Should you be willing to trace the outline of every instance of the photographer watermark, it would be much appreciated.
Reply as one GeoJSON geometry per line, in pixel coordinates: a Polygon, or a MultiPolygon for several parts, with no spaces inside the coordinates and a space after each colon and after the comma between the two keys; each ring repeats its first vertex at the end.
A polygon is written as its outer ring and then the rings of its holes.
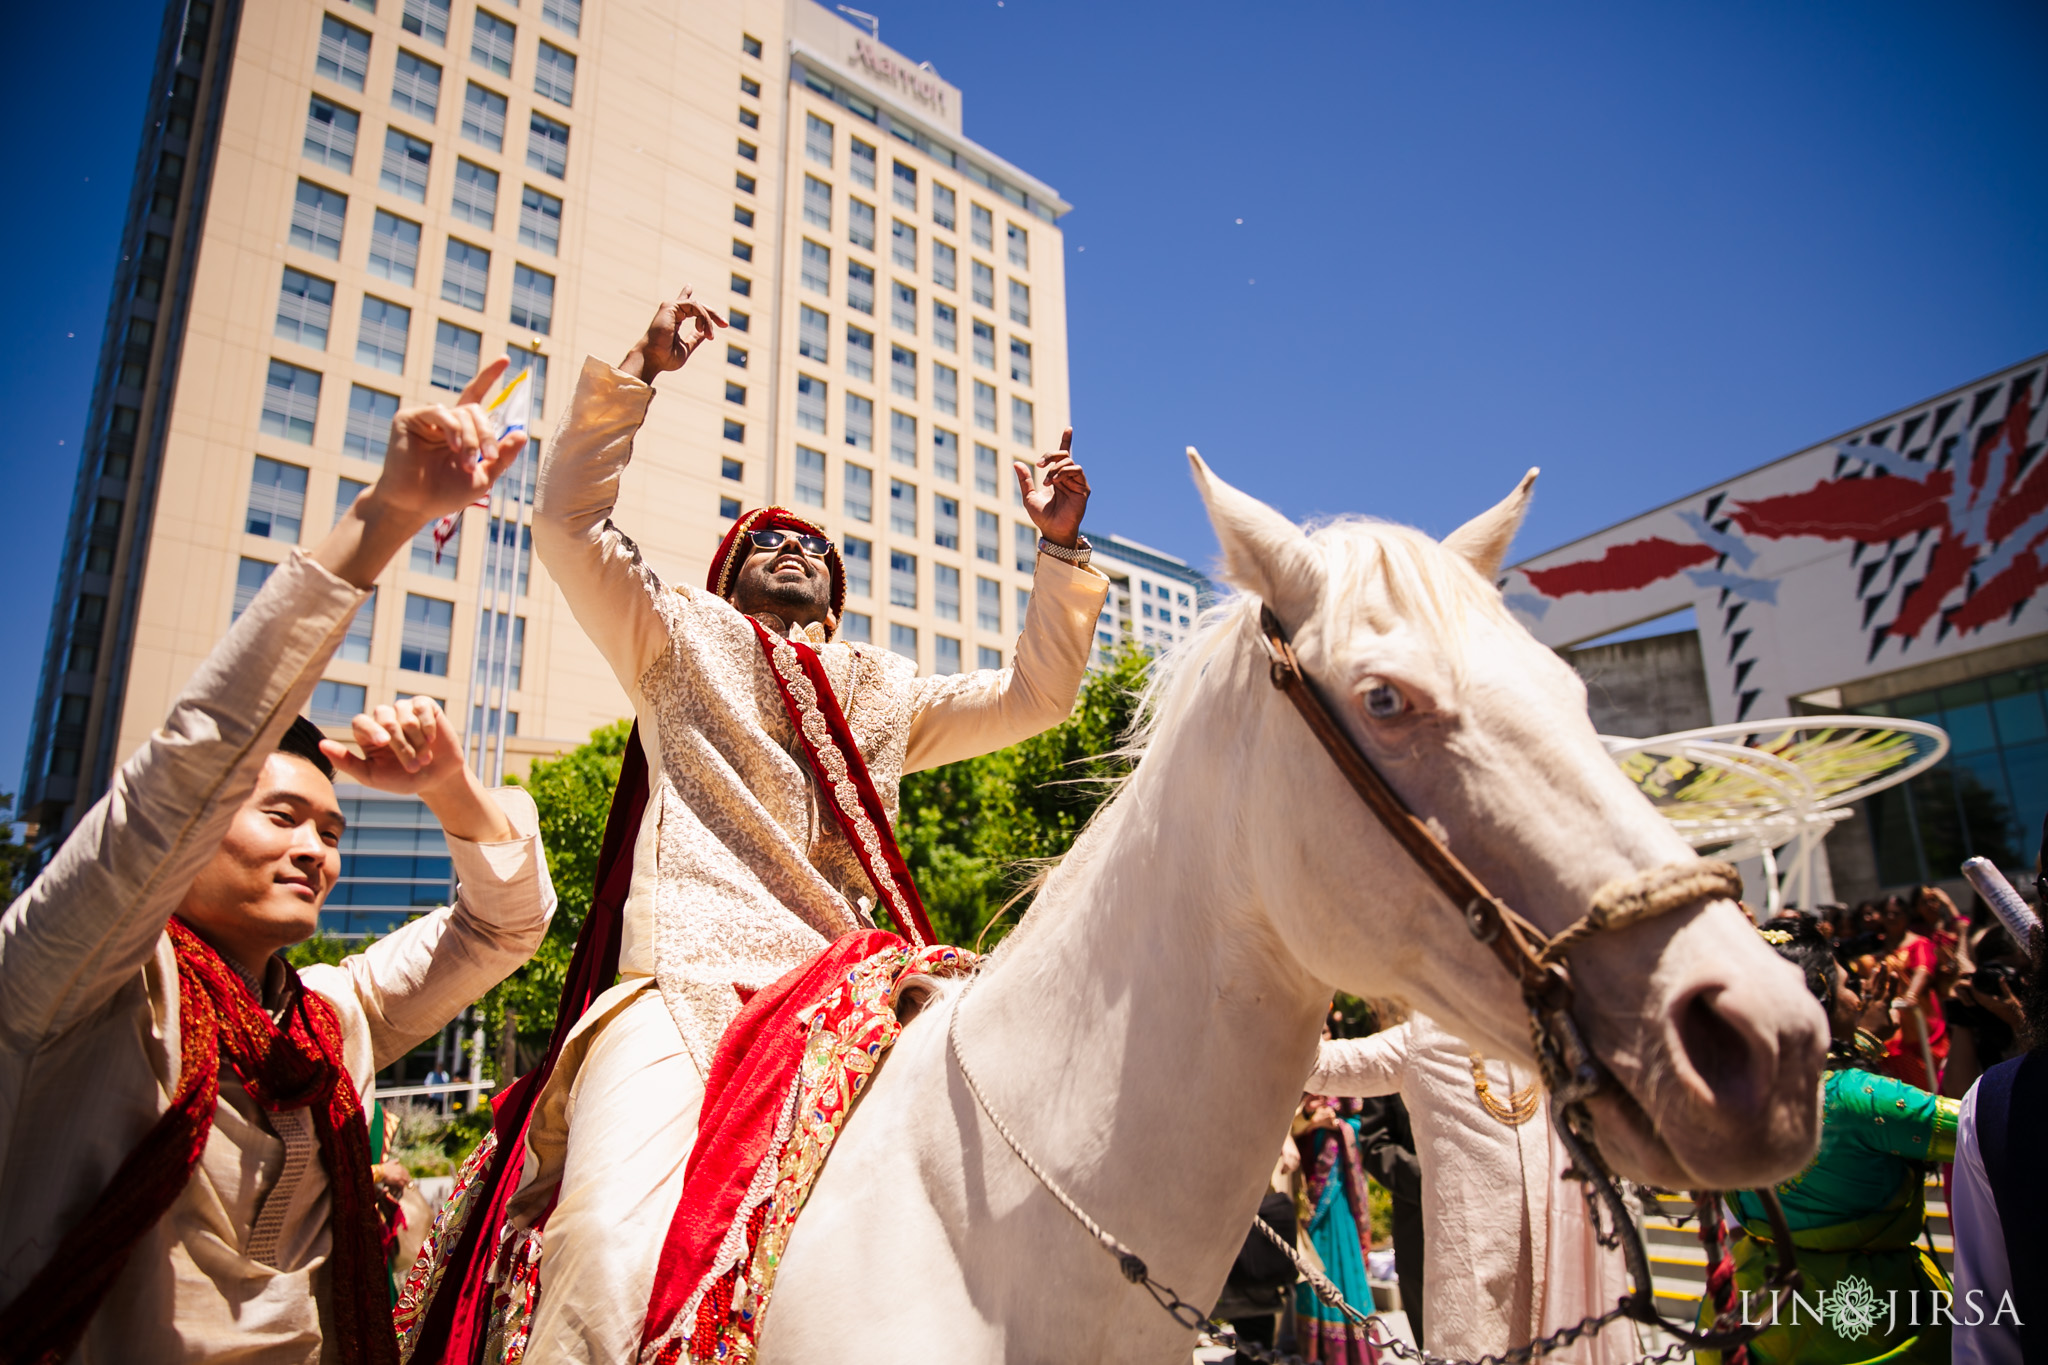
{"type": "MultiPolygon", "coordinates": [[[[1786,1297],[1786,1311],[1781,1315],[1784,1325],[1824,1324],[1845,1341],[1872,1336],[1892,1337],[1901,1326],[1909,1328],[1938,1326],[2022,1325],[2009,1291],[2000,1295],[1995,1305],[1982,1290],[1970,1290],[1960,1305],[1948,1290],[1889,1290],[1880,1295],[1866,1279],[1850,1274],[1838,1281],[1832,1291],[1819,1290],[1810,1296],[1796,1289],[1786,1297]]],[[[1741,1290],[1743,1325],[1754,1326],[1769,1320],[1752,1317],[1752,1297],[1757,1291],[1741,1290]]],[[[1768,1310],[1768,1297],[1762,1306],[1768,1310]]]]}

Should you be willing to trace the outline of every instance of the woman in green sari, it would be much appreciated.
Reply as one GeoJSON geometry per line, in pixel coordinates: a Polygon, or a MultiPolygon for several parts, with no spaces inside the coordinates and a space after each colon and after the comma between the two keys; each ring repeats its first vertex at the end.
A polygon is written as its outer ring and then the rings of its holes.
{"type": "MultiPolygon", "coordinates": [[[[1805,975],[1808,987],[1828,1010],[1834,1039],[1823,1081],[1823,1119],[1819,1149],[1807,1168],[1776,1186],[1801,1276],[1800,1302],[1788,1298],[1776,1325],[1748,1345],[1749,1359],[1759,1365],[1945,1364],[1950,1358],[1950,1327],[1945,1317],[1935,1326],[1937,1300],[1945,1310],[1950,1281],[1919,1243],[1925,1224],[1924,1187],[1927,1167],[1953,1158],[1959,1104],[1878,1073],[1885,1049],[1862,1025],[1889,1028],[1889,983],[1881,982],[1876,1001],[1860,999],[1810,916],[1782,914],[1763,927],[1763,936],[1805,975]]],[[[1747,1290],[1751,1320],[1769,1311],[1763,1287],[1771,1249],[1771,1227],[1756,1196],[1740,1191],[1729,1199],[1743,1226],[1732,1247],[1737,1305],[1747,1290]]],[[[1715,1311],[1709,1298],[1699,1310],[1702,1326],[1712,1321],[1715,1311]]],[[[1719,1365],[1721,1354],[1700,1351],[1699,1361],[1719,1365]]]]}

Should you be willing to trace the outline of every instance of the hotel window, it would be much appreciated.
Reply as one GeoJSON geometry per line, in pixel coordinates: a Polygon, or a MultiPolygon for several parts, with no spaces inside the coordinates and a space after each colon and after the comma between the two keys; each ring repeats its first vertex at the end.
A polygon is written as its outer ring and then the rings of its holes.
{"type": "Polygon", "coordinates": [[[558,178],[564,178],[566,170],[566,157],[570,131],[567,125],[536,112],[530,115],[529,128],[529,142],[526,162],[529,167],[558,178]]]}
{"type": "Polygon", "coordinates": [[[890,650],[915,662],[918,657],[918,633],[915,627],[897,623],[890,623],[890,650]]]}
{"type": "Polygon", "coordinates": [[[1028,235],[1026,230],[1013,223],[1006,223],[1008,242],[1008,258],[1011,263],[1020,267],[1028,268],[1028,235]]]}
{"type": "Polygon", "coordinates": [[[489,526],[483,582],[490,591],[513,591],[521,597],[527,594],[529,586],[532,541],[531,526],[519,527],[514,521],[501,517],[491,517],[489,526]],[[518,551],[516,556],[509,550],[516,540],[518,551]]]}
{"type": "Polygon", "coordinates": [[[997,431],[996,410],[996,391],[993,386],[978,380],[974,382],[974,411],[973,418],[976,426],[989,431],[997,431]]]}
{"type": "Polygon", "coordinates": [[[870,314],[874,313],[874,270],[858,261],[848,260],[847,303],[855,310],[870,314]]]}
{"type": "MultiPolygon", "coordinates": [[[[998,632],[1001,628],[1000,602],[1001,598],[1000,584],[995,580],[979,576],[976,581],[977,591],[977,624],[980,629],[998,632]]],[[[991,665],[984,663],[985,667],[1000,667],[999,663],[991,665]]]]}
{"type": "Polygon", "coordinates": [[[892,259],[895,264],[914,271],[917,267],[917,230],[899,219],[892,219],[892,259]]]}
{"type": "Polygon", "coordinates": [[[1028,589],[1021,587],[1015,589],[1015,612],[1016,630],[1021,633],[1027,620],[1030,601],[1030,593],[1028,589]]]}
{"type": "Polygon", "coordinates": [[[993,447],[978,443],[974,447],[974,478],[975,490],[979,493],[993,495],[999,492],[999,466],[997,452],[993,447]]]}
{"type": "MultiPolygon", "coordinates": [[[[729,289],[735,294],[742,297],[751,297],[751,280],[734,272],[729,278],[729,289]]],[[[747,330],[742,326],[740,330],[747,330]]]]}
{"type": "Polygon", "coordinates": [[[743,206],[735,205],[734,210],[734,222],[749,228],[755,227],[755,216],[754,211],[743,206]]]}
{"type": "Polygon", "coordinates": [[[437,321],[436,337],[433,350],[430,382],[433,386],[459,391],[473,378],[479,367],[481,333],[446,321],[437,321]]]}
{"type": "Polygon", "coordinates": [[[971,204],[971,237],[974,245],[987,249],[993,249],[993,218],[990,210],[978,204],[971,204]]]}
{"type": "Polygon", "coordinates": [[[447,242],[441,297],[445,300],[480,311],[484,308],[488,281],[490,251],[450,236],[447,242]]]}
{"type": "Polygon", "coordinates": [[[733,239],[731,245],[731,253],[733,257],[744,262],[751,262],[753,258],[753,249],[752,244],[739,239],[733,239]]]}
{"type": "Polygon", "coordinates": [[[999,670],[1002,666],[1002,657],[1000,649],[987,646],[977,646],[978,668],[982,670],[999,670]]]}
{"type": "Polygon", "coordinates": [[[367,32],[329,16],[324,16],[316,58],[316,74],[338,82],[360,92],[365,88],[370,38],[367,32]]]}
{"type": "Polygon", "coordinates": [[[933,567],[934,585],[934,612],[940,619],[959,622],[961,607],[961,577],[959,569],[936,563],[933,567]]]}
{"type": "Polygon", "coordinates": [[[935,240],[932,245],[933,277],[936,286],[950,290],[957,287],[957,252],[952,246],[935,240]]]}
{"type": "Polygon", "coordinates": [[[875,341],[873,332],[848,323],[846,331],[847,356],[846,367],[850,376],[866,380],[873,380],[875,341]]]}
{"type": "Polygon", "coordinates": [[[750,35],[743,34],[743,50],[749,57],[760,58],[763,54],[763,46],[760,40],[750,35]]]}
{"type": "Polygon", "coordinates": [[[830,249],[807,238],[802,243],[800,266],[800,280],[803,287],[823,295],[829,295],[830,249]]]}
{"type": "Polygon", "coordinates": [[[738,459],[727,457],[721,457],[721,478],[736,482],[744,481],[744,462],[738,459]]]}
{"type": "Polygon", "coordinates": [[[876,186],[877,153],[875,147],[857,138],[851,138],[849,167],[852,178],[856,183],[870,189],[876,186]]]}
{"type": "Polygon", "coordinates": [[[535,92],[566,107],[572,105],[576,70],[576,56],[543,40],[539,45],[535,84],[535,92]]]}
{"type": "Polygon", "coordinates": [[[276,566],[270,562],[244,557],[239,560],[231,617],[231,621],[238,619],[252,602],[276,566]]]}
{"type": "MultiPolygon", "coordinates": [[[[913,537],[917,534],[917,488],[906,481],[891,479],[890,484],[890,527],[893,532],[913,537]]],[[[915,605],[911,603],[898,605],[915,605]]]]}
{"type": "Polygon", "coordinates": [[[355,716],[365,711],[367,706],[366,687],[360,684],[350,684],[323,679],[317,683],[309,700],[307,715],[316,725],[335,726],[349,725],[355,716]]]}
{"type": "Polygon", "coordinates": [[[345,196],[303,179],[298,182],[288,237],[291,245],[330,259],[337,259],[345,220],[347,200],[345,196]]]}
{"type": "Polygon", "coordinates": [[[727,401],[743,406],[746,402],[747,391],[744,385],[728,380],[725,385],[725,397],[727,401]]]}
{"type": "Polygon", "coordinates": [[[917,423],[914,417],[891,410],[891,457],[895,462],[913,467],[917,465],[917,423]]]}
{"type": "Polygon", "coordinates": [[[1000,553],[999,540],[1000,520],[997,514],[983,509],[976,509],[976,556],[978,560],[998,564],[1000,553]]]}
{"type": "Polygon", "coordinates": [[[500,180],[496,172],[463,158],[458,158],[451,208],[451,217],[470,222],[485,230],[493,230],[495,223],[495,201],[500,180]]]}
{"type": "Polygon", "coordinates": [[[867,597],[872,595],[872,546],[870,540],[849,536],[843,538],[841,545],[842,558],[847,570],[847,591],[849,595],[867,597]]]}
{"type": "Polygon", "coordinates": [[[935,361],[933,365],[933,403],[936,410],[945,415],[957,415],[958,405],[958,373],[955,368],[935,361]]]}
{"type": "Polygon", "coordinates": [[[334,286],[332,282],[286,267],[283,273],[274,330],[276,336],[316,349],[325,350],[331,321],[334,286]]]}
{"type": "Polygon", "coordinates": [[[542,21],[573,37],[580,35],[580,23],[583,0],[542,0],[542,21]]]}
{"type": "Polygon", "coordinates": [[[354,502],[369,486],[367,482],[341,476],[337,483],[337,491],[333,519],[330,526],[335,525],[347,514],[354,502]]]}
{"type": "Polygon", "coordinates": [[[399,665],[401,669],[439,676],[447,676],[452,632],[454,606],[453,602],[407,593],[401,637],[399,665]]]}
{"type": "Polygon", "coordinates": [[[955,229],[956,199],[955,190],[935,181],[932,186],[932,217],[935,224],[948,230],[955,229]]]}
{"type": "Polygon", "coordinates": [[[971,298],[977,306],[994,308],[994,275],[991,267],[978,260],[972,260],[970,264],[971,268],[971,298]]]}
{"type": "Polygon", "coordinates": [[[525,618],[498,611],[486,611],[482,622],[485,637],[480,643],[478,673],[493,686],[501,676],[511,689],[519,689],[522,683],[525,618]],[[510,639],[508,648],[508,622],[510,639]]]}
{"type": "Polygon", "coordinates": [[[917,329],[917,293],[915,289],[899,281],[892,281],[892,324],[900,329],[914,334],[917,329]]]}
{"type": "Polygon", "coordinates": [[[533,247],[552,256],[557,254],[563,205],[561,199],[531,187],[523,187],[518,236],[520,244],[533,247]]]}
{"type": "MultiPolygon", "coordinates": [[[[345,635],[334,657],[346,662],[369,663],[374,637],[375,608],[379,591],[373,586],[368,596],[351,619],[345,635]]],[[[356,484],[355,490],[358,494],[365,485],[356,484]]],[[[343,480],[345,487],[354,481],[343,480]]]]}
{"type": "Polygon", "coordinates": [[[942,635],[934,635],[935,649],[934,674],[941,676],[955,675],[961,672],[961,642],[957,639],[942,635]]]}
{"type": "Polygon", "coordinates": [[[1009,314],[1012,321],[1028,326],[1031,321],[1030,298],[1029,286],[1012,278],[1009,283],[1009,293],[1010,297],[1009,314]]]}
{"type": "Polygon", "coordinates": [[[856,246],[869,250],[874,249],[875,243],[876,222],[875,209],[864,201],[849,197],[849,240],[856,246]]]}
{"type": "Polygon", "coordinates": [[[249,493],[245,532],[295,545],[300,540],[308,476],[307,468],[256,456],[249,493]]]}
{"type": "Polygon", "coordinates": [[[494,151],[502,151],[507,118],[507,98],[471,81],[466,86],[461,124],[461,137],[494,151]]]}
{"type": "Polygon", "coordinates": [[[359,127],[359,114],[315,94],[311,97],[302,151],[306,157],[346,173],[351,172],[359,127]]]}
{"type": "Polygon", "coordinates": [[[799,444],[796,448],[795,486],[796,500],[801,504],[823,508],[825,504],[826,458],[823,452],[799,444]]]}
{"type": "Polygon", "coordinates": [[[758,160],[758,147],[753,143],[743,139],[736,139],[736,151],[739,156],[751,162],[758,160]]]}
{"type": "Polygon", "coordinates": [[[369,273],[408,286],[415,285],[421,230],[420,224],[396,216],[380,209],[375,213],[367,265],[369,273]]]}
{"type": "Polygon", "coordinates": [[[933,342],[942,349],[949,351],[957,351],[957,310],[951,306],[933,299],[933,342]]]}
{"type": "Polygon", "coordinates": [[[366,294],[363,298],[356,351],[356,361],[396,374],[403,372],[409,336],[410,308],[366,294]]]}
{"type": "Polygon", "coordinates": [[[959,482],[959,439],[957,434],[942,428],[933,427],[934,472],[936,476],[949,482],[959,482]]]}
{"type": "Polygon", "coordinates": [[[828,388],[823,379],[814,379],[809,375],[797,375],[797,425],[807,432],[823,432],[825,428],[825,394],[828,388]]]}
{"type": "Polygon", "coordinates": [[[842,641],[851,643],[872,644],[872,619],[869,614],[849,611],[843,615],[837,638],[842,641]]]}
{"type": "Polygon", "coordinates": [[[806,221],[827,230],[831,228],[832,190],[830,184],[806,173],[804,180],[803,216],[806,221]]]}
{"type": "Polygon", "coordinates": [[[313,438],[322,378],[320,373],[272,359],[269,364],[259,425],[260,431],[296,442],[310,444],[313,438]]]}
{"type": "Polygon", "coordinates": [[[742,172],[735,172],[735,185],[741,191],[750,194],[756,193],[757,183],[754,177],[749,176],[742,172]]]}
{"type": "MultiPolygon", "coordinates": [[[[1015,523],[1014,532],[1015,566],[1019,572],[1034,573],[1038,552],[1037,546],[1038,534],[1034,526],[1023,522],[1015,523]]],[[[1018,628],[1022,628],[1022,614],[1020,610],[1018,628]]]]}
{"type": "Polygon", "coordinates": [[[449,0],[404,0],[401,25],[404,30],[422,37],[436,45],[445,46],[450,16],[449,0]]]}
{"type": "Polygon", "coordinates": [[[863,450],[872,450],[873,401],[848,392],[845,396],[845,444],[863,450]]]}
{"type": "Polygon", "coordinates": [[[379,182],[381,188],[415,202],[424,203],[432,149],[430,143],[388,127],[379,182]]]}
{"type": "Polygon", "coordinates": [[[806,155],[811,159],[829,168],[833,163],[833,146],[834,124],[807,112],[805,145],[806,155]]]}
{"type": "Polygon", "coordinates": [[[749,354],[745,349],[728,343],[727,350],[728,364],[745,369],[748,364],[749,354]]]}
{"type": "Polygon", "coordinates": [[[829,320],[827,314],[808,305],[799,305],[799,355],[823,363],[829,363],[829,320]]]}
{"type": "Polygon", "coordinates": [[[732,419],[725,419],[723,423],[722,432],[724,439],[735,442],[745,442],[745,427],[743,423],[732,419]]]}
{"type": "Polygon", "coordinates": [[[843,501],[845,513],[850,519],[866,523],[873,521],[873,475],[869,469],[848,462],[843,467],[843,501]]]}
{"type": "Polygon", "coordinates": [[[435,543],[434,534],[437,523],[430,523],[417,532],[411,541],[408,568],[413,572],[452,581],[457,578],[460,543],[460,522],[456,533],[441,544],[435,543]]]}
{"type": "Polygon", "coordinates": [[[917,561],[915,555],[893,549],[890,553],[891,574],[890,579],[890,605],[914,609],[917,607],[917,561]]]}
{"type": "Polygon", "coordinates": [[[478,8],[473,33],[470,55],[473,61],[501,76],[510,76],[516,32],[515,26],[478,8]]]}
{"type": "Polygon", "coordinates": [[[972,322],[973,339],[972,344],[972,351],[974,363],[982,368],[993,369],[995,365],[995,333],[992,325],[977,319],[972,322]]]}
{"type": "Polygon", "coordinates": [[[344,437],[344,452],[368,461],[381,462],[386,452],[391,422],[400,406],[397,396],[354,384],[351,390],[344,437]]]}
{"type": "Polygon", "coordinates": [[[893,163],[893,178],[892,183],[893,199],[896,204],[915,209],[917,202],[917,170],[899,160],[893,163]]]}
{"type": "Polygon", "coordinates": [[[1019,444],[1029,447],[1035,445],[1034,407],[1032,403],[1024,399],[1012,396],[1012,429],[1013,439],[1019,444]]]}
{"type": "MultiPolygon", "coordinates": [[[[959,546],[960,521],[958,500],[941,495],[934,495],[934,543],[941,548],[957,550],[959,546]]],[[[959,573],[957,569],[943,569],[944,573],[952,575],[954,615],[948,619],[957,619],[959,573]]],[[[943,615],[944,597],[941,593],[940,600],[943,615]]]]}
{"type": "Polygon", "coordinates": [[[742,507],[739,499],[728,497],[721,497],[719,501],[719,517],[729,520],[737,519],[741,513],[742,507]]]}
{"type": "Polygon", "coordinates": [[[1030,343],[1013,336],[1010,340],[1010,377],[1012,381],[1028,386],[1032,385],[1032,348],[1030,343]]]}
{"type": "Polygon", "coordinates": [[[903,347],[891,344],[891,389],[893,393],[915,399],[917,395],[917,358],[916,353],[903,347]]]}
{"type": "Polygon", "coordinates": [[[394,108],[430,123],[436,118],[442,67],[401,48],[397,56],[391,102],[394,108]]]}
{"type": "Polygon", "coordinates": [[[510,320],[514,326],[524,327],[537,334],[546,335],[550,332],[556,280],[553,275],[535,270],[523,264],[515,264],[511,299],[510,320]]]}

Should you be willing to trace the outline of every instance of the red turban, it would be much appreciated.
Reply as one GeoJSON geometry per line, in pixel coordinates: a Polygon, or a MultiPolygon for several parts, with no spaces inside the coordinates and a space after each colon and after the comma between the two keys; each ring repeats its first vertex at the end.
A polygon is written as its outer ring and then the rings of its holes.
{"type": "Polygon", "coordinates": [[[842,613],[845,595],[845,570],[839,550],[821,527],[781,507],[772,506],[747,511],[739,517],[720,542],[707,576],[706,590],[730,601],[734,580],[752,545],[745,538],[754,531],[776,529],[826,538],[831,545],[826,557],[831,580],[831,611],[836,620],[842,613]]]}

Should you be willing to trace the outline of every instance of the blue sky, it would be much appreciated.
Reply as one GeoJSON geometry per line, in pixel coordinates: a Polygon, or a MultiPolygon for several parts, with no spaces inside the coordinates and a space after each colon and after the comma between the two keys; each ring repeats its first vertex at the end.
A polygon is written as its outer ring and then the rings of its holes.
{"type": "MultiPolygon", "coordinates": [[[[968,134],[1056,186],[1078,207],[1066,220],[1075,441],[1098,490],[1089,521],[1206,564],[1215,548],[1179,453],[1195,443],[1224,476],[1294,514],[1366,511],[1443,532],[1500,495],[1532,463],[1546,471],[1517,553],[1532,554],[2048,347],[2048,200],[2039,130],[2048,126],[2048,9],[2037,4],[1395,5],[1080,4],[1071,0],[871,1],[886,41],[964,88],[968,134]]],[[[15,650],[0,674],[0,790],[16,782],[161,8],[113,0],[103,6],[27,6],[16,18],[17,75],[5,93],[26,192],[1,219],[0,408],[12,417],[5,452],[13,579],[0,611],[15,650]]]]}

